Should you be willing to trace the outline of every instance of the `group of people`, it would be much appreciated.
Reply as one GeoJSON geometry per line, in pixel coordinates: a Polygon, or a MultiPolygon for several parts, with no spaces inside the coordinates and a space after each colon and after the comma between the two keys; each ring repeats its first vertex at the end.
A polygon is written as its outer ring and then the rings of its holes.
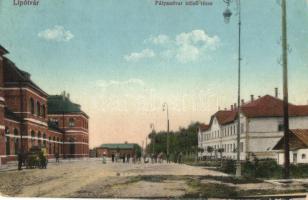
{"type": "MultiPolygon", "coordinates": [[[[111,155],[111,159],[112,163],[122,162],[124,163],[128,163],[132,162],[133,164],[138,163],[163,163],[163,162],[165,159],[167,163],[171,163],[171,161],[175,163],[182,163],[182,156],[183,158],[182,152],[179,152],[171,155],[161,152],[157,154],[143,154],[143,156],[139,155],[140,156],[135,155],[131,156],[130,154],[122,154],[116,153],[111,155]]],[[[103,163],[106,163],[106,155],[103,155],[103,163]]]]}

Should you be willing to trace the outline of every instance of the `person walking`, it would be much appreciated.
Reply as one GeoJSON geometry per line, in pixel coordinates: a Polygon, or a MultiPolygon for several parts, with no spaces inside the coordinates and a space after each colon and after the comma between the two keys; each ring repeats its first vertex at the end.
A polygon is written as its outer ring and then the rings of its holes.
{"type": "Polygon", "coordinates": [[[22,170],[22,168],[23,156],[21,152],[18,152],[18,170],[22,170]]]}
{"type": "Polygon", "coordinates": [[[178,155],[178,163],[181,164],[182,162],[182,153],[181,151],[178,155]]]}
{"type": "Polygon", "coordinates": [[[55,155],[56,161],[56,163],[59,163],[59,153],[57,151],[55,155]]]}
{"type": "Polygon", "coordinates": [[[170,163],[170,155],[168,154],[166,154],[166,157],[167,163],[170,163]]]}

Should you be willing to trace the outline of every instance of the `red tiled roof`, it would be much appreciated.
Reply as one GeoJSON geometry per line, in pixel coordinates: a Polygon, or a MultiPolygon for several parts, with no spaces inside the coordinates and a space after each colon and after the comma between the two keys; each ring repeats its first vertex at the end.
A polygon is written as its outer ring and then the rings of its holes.
{"type": "MultiPolygon", "coordinates": [[[[241,107],[241,110],[243,114],[247,117],[252,117],[250,118],[257,117],[282,117],[283,115],[283,101],[280,99],[273,97],[269,95],[266,95],[252,102],[246,104],[241,107]]],[[[308,105],[297,105],[289,104],[289,116],[308,116],[308,105]]]]}
{"type": "MultiPolygon", "coordinates": [[[[245,104],[241,106],[241,111],[245,116],[249,118],[266,117],[282,117],[283,115],[283,102],[282,100],[269,95],[265,95],[265,96],[259,98],[251,102],[245,104]]],[[[210,124],[211,126],[213,118],[216,117],[218,121],[218,123],[222,125],[230,123],[237,119],[237,109],[233,110],[227,110],[219,111],[214,114],[211,119],[210,124]]],[[[308,116],[308,105],[297,105],[289,104],[289,116],[293,117],[296,116],[308,116]]]]}
{"type": "Polygon", "coordinates": [[[206,131],[209,127],[209,125],[205,124],[203,124],[203,123],[199,125],[199,128],[201,132],[206,131]]]}

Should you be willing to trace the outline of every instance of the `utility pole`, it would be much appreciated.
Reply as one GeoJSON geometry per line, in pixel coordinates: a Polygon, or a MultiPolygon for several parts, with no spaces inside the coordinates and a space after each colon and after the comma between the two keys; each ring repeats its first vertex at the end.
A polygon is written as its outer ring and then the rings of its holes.
{"type": "Polygon", "coordinates": [[[166,111],[167,117],[167,136],[166,149],[167,157],[169,157],[169,116],[168,105],[169,104],[165,103],[163,105],[163,111],[167,110],[166,111]]]}
{"type": "MultiPolygon", "coordinates": [[[[236,166],[236,177],[240,177],[241,175],[241,170],[240,151],[240,133],[241,129],[240,116],[241,96],[241,59],[242,61],[241,54],[241,0],[237,0],[238,11],[237,15],[238,13],[238,95],[237,93],[238,100],[237,107],[238,105],[237,112],[237,136],[236,140],[237,146],[236,150],[237,155],[236,166]]],[[[224,18],[226,23],[229,23],[230,18],[232,14],[232,13],[228,7],[229,7],[232,0],[222,0],[227,4],[227,8],[223,13],[224,18]]]]}
{"type": "Polygon", "coordinates": [[[281,2],[282,14],[282,52],[283,72],[283,103],[284,123],[284,152],[285,157],[284,168],[284,179],[288,179],[290,174],[289,171],[290,164],[289,149],[289,123],[288,102],[288,71],[287,66],[288,62],[287,53],[288,46],[287,41],[287,26],[286,19],[287,15],[286,10],[286,0],[282,0],[281,2]]]}

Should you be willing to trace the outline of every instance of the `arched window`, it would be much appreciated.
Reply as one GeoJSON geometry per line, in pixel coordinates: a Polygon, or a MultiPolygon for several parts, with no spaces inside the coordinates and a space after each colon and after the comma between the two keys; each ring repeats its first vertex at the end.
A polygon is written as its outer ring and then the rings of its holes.
{"type": "Polygon", "coordinates": [[[41,146],[41,136],[42,138],[41,133],[39,130],[38,135],[38,145],[41,146]]]}
{"type": "Polygon", "coordinates": [[[43,144],[45,148],[46,146],[46,133],[43,133],[43,144]]]}
{"type": "Polygon", "coordinates": [[[49,137],[49,154],[52,154],[52,150],[51,137],[49,137]]]}
{"type": "Polygon", "coordinates": [[[6,139],[6,155],[10,155],[10,139],[9,135],[10,133],[9,128],[6,127],[5,129],[6,139]]]}
{"type": "Polygon", "coordinates": [[[46,115],[46,108],[44,104],[42,107],[42,115],[45,119],[46,115]]]}
{"type": "Polygon", "coordinates": [[[19,141],[18,134],[19,136],[18,131],[15,127],[14,132],[14,137],[15,135],[14,140],[14,145],[15,155],[18,153],[19,149],[19,141]]]}
{"type": "Polygon", "coordinates": [[[30,98],[30,108],[31,114],[34,114],[35,109],[34,108],[34,102],[33,98],[30,98]]]}
{"type": "Polygon", "coordinates": [[[53,148],[53,154],[57,153],[56,152],[56,139],[54,135],[53,139],[54,143],[53,148]]]}
{"type": "Polygon", "coordinates": [[[302,159],[306,159],[306,154],[302,154],[302,159]]]}
{"type": "Polygon", "coordinates": [[[38,117],[39,116],[41,115],[41,106],[39,102],[37,100],[37,113],[36,111],[38,117]]]}
{"type": "Polygon", "coordinates": [[[70,118],[69,121],[69,127],[74,127],[75,125],[75,120],[72,118],[70,118]]]}
{"type": "Polygon", "coordinates": [[[34,145],[34,143],[35,139],[34,141],[35,135],[35,133],[32,129],[31,134],[31,144],[34,145]]]}

